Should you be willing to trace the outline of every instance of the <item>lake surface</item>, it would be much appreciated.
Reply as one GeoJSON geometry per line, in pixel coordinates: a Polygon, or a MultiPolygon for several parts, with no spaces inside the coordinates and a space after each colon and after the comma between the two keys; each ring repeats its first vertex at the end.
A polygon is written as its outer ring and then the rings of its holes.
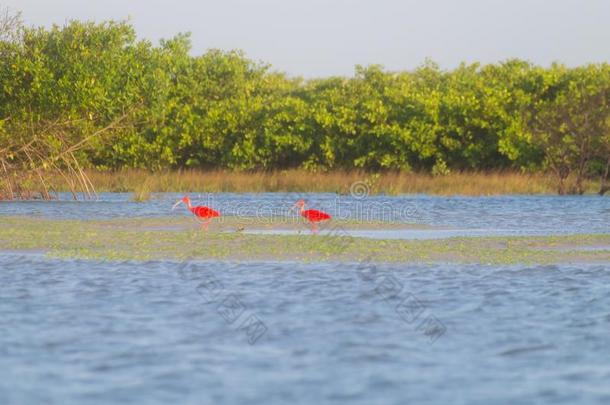
{"type": "MultiPolygon", "coordinates": [[[[449,404],[610,403],[610,264],[545,266],[424,265],[254,262],[122,262],[50,259],[36,253],[0,252],[0,404],[172,403],[213,404],[265,403],[449,404]]],[[[542,234],[610,232],[610,199],[595,197],[430,197],[426,196],[376,197],[360,201],[327,194],[308,195],[312,207],[324,209],[339,217],[361,219],[372,200],[392,208],[374,218],[476,232],[542,234]]],[[[56,218],[100,218],[184,216],[186,211],[168,211],[178,195],[164,194],[147,203],[131,203],[127,194],[103,194],[99,202],[38,202],[0,203],[0,215],[25,215],[56,218]]],[[[294,194],[220,194],[210,200],[201,195],[199,201],[222,209],[225,214],[254,215],[282,215],[300,195],[294,194]]]]}
{"type": "MultiPolygon", "coordinates": [[[[571,196],[567,197],[547,196],[448,197],[414,195],[393,197],[385,196],[372,196],[362,199],[325,193],[313,194],[282,193],[242,194],[229,193],[197,194],[189,194],[195,205],[207,205],[219,210],[223,215],[257,217],[282,217],[290,215],[288,211],[297,199],[305,198],[308,208],[322,209],[337,218],[364,221],[376,220],[420,224],[456,231],[473,230],[477,236],[492,234],[512,235],[582,233],[610,233],[610,198],[595,196],[571,196]]],[[[177,217],[190,215],[184,208],[171,211],[172,204],[183,194],[165,193],[155,194],[150,201],[139,203],[130,201],[132,195],[128,193],[101,193],[98,201],[72,201],[70,195],[62,194],[60,201],[0,202],[0,215],[25,215],[37,217],[83,219],[102,219],[140,217],[177,217]]]]}

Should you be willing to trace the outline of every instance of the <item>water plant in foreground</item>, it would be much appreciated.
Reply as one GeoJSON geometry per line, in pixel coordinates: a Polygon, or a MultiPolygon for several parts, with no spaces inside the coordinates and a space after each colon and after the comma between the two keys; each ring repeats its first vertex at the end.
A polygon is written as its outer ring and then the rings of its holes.
{"type": "MultiPolygon", "coordinates": [[[[345,223],[345,232],[328,235],[293,234],[289,235],[252,234],[235,231],[243,219],[235,218],[208,232],[201,232],[196,223],[180,221],[170,218],[156,218],[96,221],[35,219],[19,217],[1,217],[0,250],[33,250],[60,257],[124,260],[180,260],[185,258],[219,260],[254,261],[258,260],[299,261],[359,262],[373,256],[376,262],[393,262],[416,263],[447,262],[492,264],[598,262],[606,263],[610,261],[610,234],[501,237],[455,237],[438,240],[378,240],[349,236],[349,223],[345,223]]],[[[256,228],[256,224],[248,223],[248,228],[256,228]]],[[[383,229],[381,222],[376,229],[383,229]]]]}

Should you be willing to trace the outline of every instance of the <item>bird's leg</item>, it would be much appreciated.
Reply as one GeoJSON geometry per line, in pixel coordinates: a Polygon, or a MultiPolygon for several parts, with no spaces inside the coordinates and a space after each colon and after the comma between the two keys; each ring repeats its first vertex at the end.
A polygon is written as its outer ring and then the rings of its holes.
{"type": "Polygon", "coordinates": [[[209,219],[207,220],[202,223],[202,227],[204,231],[207,231],[208,229],[209,224],[211,220],[209,219]]]}
{"type": "Polygon", "coordinates": [[[313,234],[317,234],[318,232],[317,224],[314,222],[312,222],[312,232],[313,234]]]}

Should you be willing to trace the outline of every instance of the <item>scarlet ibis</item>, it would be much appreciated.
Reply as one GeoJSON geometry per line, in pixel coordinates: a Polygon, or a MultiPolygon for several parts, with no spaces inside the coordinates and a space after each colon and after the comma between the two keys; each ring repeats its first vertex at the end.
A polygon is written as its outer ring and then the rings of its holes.
{"type": "Polygon", "coordinates": [[[221,216],[219,212],[213,209],[206,206],[192,206],[190,199],[185,195],[181,200],[177,201],[172,208],[172,210],[176,208],[180,203],[185,203],[188,209],[198,218],[202,220],[202,226],[204,230],[207,230],[209,224],[212,218],[221,216]]]}
{"type": "Polygon", "coordinates": [[[300,215],[309,221],[312,227],[312,232],[316,234],[318,229],[316,223],[328,220],[332,218],[329,214],[318,210],[311,209],[305,210],[305,203],[303,199],[299,199],[293,206],[291,210],[298,207],[300,211],[300,215]]]}

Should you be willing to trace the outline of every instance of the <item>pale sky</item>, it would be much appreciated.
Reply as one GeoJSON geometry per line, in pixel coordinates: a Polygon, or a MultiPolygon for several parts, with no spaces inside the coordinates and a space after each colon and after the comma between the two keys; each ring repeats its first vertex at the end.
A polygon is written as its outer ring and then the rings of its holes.
{"type": "Polygon", "coordinates": [[[307,77],[338,75],[352,75],[356,64],[381,64],[391,70],[413,69],[428,57],[446,68],[456,67],[461,61],[490,63],[516,57],[546,66],[555,60],[570,65],[610,61],[610,0],[297,0],[50,0],[0,0],[0,5],[22,11],[26,22],[31,25],[61,24],[70,19],[88,20],[123,19],[130,18],[140,36],[156,42],[180,32],[192,32],[193,54],[199,54],[210,48],[241,49],[252,59],[269,63],[277,70],[307,77]]]}

